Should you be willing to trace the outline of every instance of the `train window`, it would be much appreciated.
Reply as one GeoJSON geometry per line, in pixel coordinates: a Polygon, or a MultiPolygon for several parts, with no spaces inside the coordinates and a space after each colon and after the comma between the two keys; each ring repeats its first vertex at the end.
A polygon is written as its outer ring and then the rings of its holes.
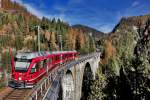
{"type": "Polygon", "coordinates": [[[21,61],[16,61],[15,64],[15,70],[18,71],[26,72],[28,67],[29,67],[30,63],[31,62],[21,61]]]}
{"type": "Polygon", "coordinates": [[[46,58],[43,62],[43,68],[47,66],[47,60],[46,58]]]}
{"type": "Polygon", "coordinates": [[[36,68],[31,68],[31,73],[30,71],[31,74],[36,72],[36,68]]]}
{"type": "Polygon", "coordinates": [[[35,66],[36,71],[39,71],[40,67],[40,62],[38,62],[35,66]]]}
{"type": "Polygon", "coordinates": [[[44,61],[41,61],[40,64],[40,69],[43,68],[45,67],[43,66],[44,64],[43,65],[44,61]]]}
{"type": "Polygon", "coordinates": [[[47,63],[47,59],[44,60],[39,62],[38,62],[36,66],[37,66],[37,68],[41,69],[45,67],[46,67],[47,63]]]}
{"type": "MultiPolygon", "coordinates": [[[[35,72],[41,70],[39,69],[44,68],[44,61],[39,61],[41,62],[37,62],[35,65],[35,67],[32,67],[31,72],[35,72]]],[[[46,62],[45,61],[45,63],[46,63],[46,62]]]]}
{"type": "Polygon", "coordinates": [[[36,66],[35,68],[36,64],[34,64],[33,67],[32,67],[30,72],[31,74],[36,72],[36,66]]]}

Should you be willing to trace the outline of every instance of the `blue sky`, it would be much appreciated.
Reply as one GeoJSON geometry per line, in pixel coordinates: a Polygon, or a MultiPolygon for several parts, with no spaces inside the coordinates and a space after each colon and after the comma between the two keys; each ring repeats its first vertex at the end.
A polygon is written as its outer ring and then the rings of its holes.
{"type": "Polygon", "coordinates": [[[150,14],[150,1],[148,0],[11,0],[22,4],[31,12],[37,16],[41,18],[44,16],[48,18],[52,18],[55,17],[60,18],[71,25],[77,24],[81,24],[89,26],[104,32],[110,32],[119,21],[121,17],[126,16],[124,17],[130,16],[134,16],[146,14],[150,14]]]}

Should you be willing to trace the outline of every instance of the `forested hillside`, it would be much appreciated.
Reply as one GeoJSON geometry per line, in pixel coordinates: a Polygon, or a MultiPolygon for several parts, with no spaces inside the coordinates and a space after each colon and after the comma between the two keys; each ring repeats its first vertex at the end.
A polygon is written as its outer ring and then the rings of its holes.
{"type": "Polygon", "coordinates": [[[2,0],[2,4],[3,10],[1,10],[0,14],[2,21],[1,19],[0,26],[0,34],[10,34],[6,36],[6,41],[8,37],[10,41],[7,42],[3,42],[3,40],[5,41],[5,38],[3,38],[1,46],[1,48],[9,46],[11,46],[17,50],[23,50],[21,49],[32,51],[36,51],[37,47],[36,41],[37,33],[37,25],[38,25],[42,28],[40,29],[41,37],[41,45],[44,51],[45,50],[59,50],[59,36],[57,35],[62,35],[63,49],[64,50],[72,50],[83,51],[87,52],[85,48],[88,43],[92,45],[93,44],[88,42],[92,41],[92,37],[91,37],[86,34],[81,30],[77,29],[73,29],[68,23],[65,23],[59,19],[54,19],[56,18],[50,19],[44,17],[41,19],[40,19],[35,16],[31,14],[22,6],[15,2],[11,2],[10,0],[2,0]],[[14,42],[9,42],[12,41],[14,42]]]}
{"type": "Polygon", "coordinates": [[[92,90],[90,94],[91,94],[89,98],[92,100],[98,98],[106,100],[149,100],[150,98],[150,45],[150,15],[146,15],[142,16],[138,16],[126,18],[122,18],[118,25],[114,28],[113,32],[106,38],[102,40],[101,40],[103,51],[103,55],[101,56],[102,60],[100,64],[100,67],[97,73],[97,79],[94,81],[92,87],[91,85],[92,90]]]}

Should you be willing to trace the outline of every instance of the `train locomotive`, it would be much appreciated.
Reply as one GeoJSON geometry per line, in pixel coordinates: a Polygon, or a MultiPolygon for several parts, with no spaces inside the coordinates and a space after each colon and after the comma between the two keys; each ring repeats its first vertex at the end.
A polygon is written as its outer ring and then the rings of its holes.
{"type": "Polygon", "coordinates": [[[35,84],[39,82],[47,73],[48,72],[52,70],[58,65],[63,63],[67,63],[65,62],[76,59],[78,53],[75,51],[66,51],[50,52],[45,51],[41,52],[34,52],[18,53],[12,62],[12,71],[11,80],[10,80],[8,85],[11,87],[16,88],[31,88],[35,86],[35,84]]]}

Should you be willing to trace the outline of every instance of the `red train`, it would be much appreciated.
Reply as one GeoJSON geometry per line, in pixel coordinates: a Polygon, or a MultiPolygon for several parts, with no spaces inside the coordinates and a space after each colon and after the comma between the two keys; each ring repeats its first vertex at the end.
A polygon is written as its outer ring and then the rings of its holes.
{"type": "Polygon", "coordinates": [[[31,88],[40,80],[46,75],[46,73],[54,68],[59,64],[67,62],[67,61],[75,59],[77,56],[77,52],[75,51],[69,51],[51,52],[52,53],[48,52],[44,51],[44,52],[24,53],[18,53],[14,59],[14,62],[12,62],[12,71],[11,82],[10,80],[9,85],[10,87],[19,88],[31,88]]]}

